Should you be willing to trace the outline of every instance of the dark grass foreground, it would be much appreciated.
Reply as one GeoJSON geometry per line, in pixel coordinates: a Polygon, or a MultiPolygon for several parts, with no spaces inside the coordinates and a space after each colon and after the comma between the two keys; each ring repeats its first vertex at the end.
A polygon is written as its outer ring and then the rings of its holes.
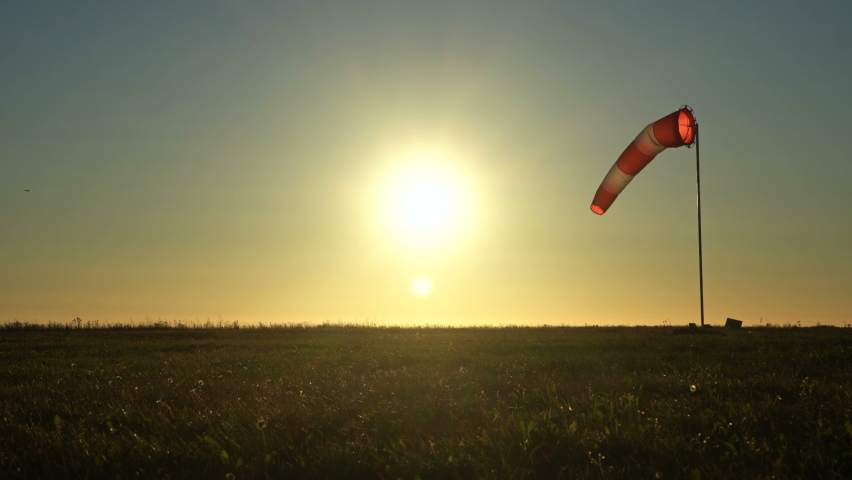
{"type": "Polygon", "coordinates": [[[0,478],[372,478],[376,479],[499,478],[705,478],[852,478],[852,332],[846,329],[746,329],[719,335],[669,335],[665,328],[605,328],[409,329],[328,326],[254,329],[0,330],[0,478]]]}

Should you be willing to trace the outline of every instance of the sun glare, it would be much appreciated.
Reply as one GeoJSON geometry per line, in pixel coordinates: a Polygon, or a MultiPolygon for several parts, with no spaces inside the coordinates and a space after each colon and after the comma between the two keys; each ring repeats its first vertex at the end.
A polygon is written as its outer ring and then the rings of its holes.
{"type": "Polygon", "coordinates": [[[433,289],[433,282],[429,278],[425,277],[417,277],[412,281],[411,286],[411,290],[415,295],[420,296],[427,296],[431,294],[433,289]]]}

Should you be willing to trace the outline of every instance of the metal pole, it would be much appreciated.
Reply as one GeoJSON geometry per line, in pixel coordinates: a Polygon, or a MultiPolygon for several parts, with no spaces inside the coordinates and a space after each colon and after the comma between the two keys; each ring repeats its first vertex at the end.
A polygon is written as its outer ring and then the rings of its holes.
{"type": "Polygon", "coordinates": [[[698,228],[699,262],[700,290],[701,320],[701,325],[703,328],[705,324],[704,301],[703,278],[703,256],[702,239],[701,216],[701,203],[700,180],[699,133],[697,122],[696,125],[696,136],[695,147],[696,153],[696,170],[697,192],[697,206],[698,228]]]}

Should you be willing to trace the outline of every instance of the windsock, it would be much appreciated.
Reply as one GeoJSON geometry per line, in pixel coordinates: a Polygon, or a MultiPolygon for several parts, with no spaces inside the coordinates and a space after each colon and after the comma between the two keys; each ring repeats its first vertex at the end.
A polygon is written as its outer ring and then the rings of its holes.
{"type": "Polygon", "coordinates": [[[686,106],[646,126],[633,141],[623,152],[609,171],[598,188],[590,208],[595,214],[602,215],[608,210],[618,196],[639,172],[643,169],[661,152],[667,148],[673,148],[685,145],[691,145],[696,141],[697,127],[692,109],[686,106]]]}

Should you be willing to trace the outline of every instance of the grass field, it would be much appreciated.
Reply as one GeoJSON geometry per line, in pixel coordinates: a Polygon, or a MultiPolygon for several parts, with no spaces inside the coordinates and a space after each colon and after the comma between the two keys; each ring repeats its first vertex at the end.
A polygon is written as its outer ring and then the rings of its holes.
{"type": "Polygon", "coordinates": [[[704,478],[852,478],[852,329],[756,328],[713,334],[670,335],[672,328],[377,328],[340,326],[236,329],[12,329],[0,330],[0,478],[369,478],[380,479],[497,478],[704,478]]]}

